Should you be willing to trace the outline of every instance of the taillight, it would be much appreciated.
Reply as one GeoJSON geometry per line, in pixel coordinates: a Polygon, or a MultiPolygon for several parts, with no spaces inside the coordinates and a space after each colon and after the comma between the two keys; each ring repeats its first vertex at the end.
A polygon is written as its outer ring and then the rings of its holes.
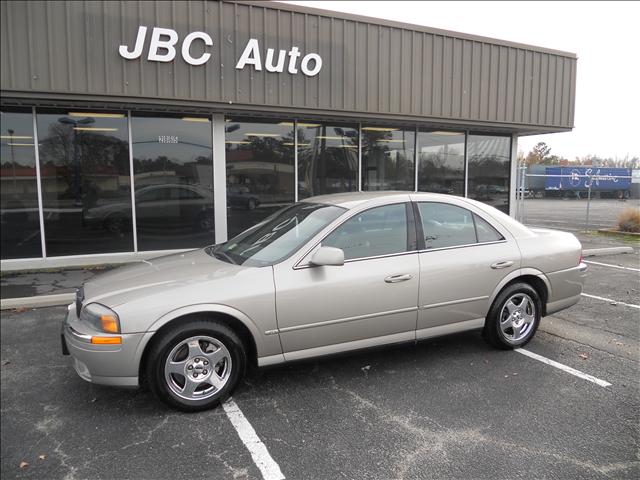
{"type": "Polygon", "coordinates": [[[584,259],[582,249],[581,251],[581,255],[580,253],[579,261],[578,265],[582,264],[584,259]]]}

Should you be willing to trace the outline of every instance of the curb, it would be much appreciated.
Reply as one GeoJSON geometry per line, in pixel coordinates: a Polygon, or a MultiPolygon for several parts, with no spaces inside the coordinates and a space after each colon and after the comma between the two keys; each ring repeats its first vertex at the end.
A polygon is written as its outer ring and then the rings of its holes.
{"type": "Polygon", "coordinates": [[[640,237],[640,233],[634,232],[627,232],[618,230],[608,229],[598,229],[597,232],[605,234],[609,234],[613,236],[619,236],[626,237],[624,236],[636,237],[640,237]]]}
{"type": "Polygon", "coordinates": [[[634,253],[634,249],[631,247],[608,247],[604,248],[600,248],[588,249],[583,250],[583,257],[602,256],[620,254],[634,253]]]}
{"type": "Polygon", "coordinates": [[[45,307],[67,305],[75,300],[75,293],[65,293],[63,294],[58,294],[27,297],[4,299],[0,300],[0,310],[5,310],[17,308],[30,308],[45,307]]]}

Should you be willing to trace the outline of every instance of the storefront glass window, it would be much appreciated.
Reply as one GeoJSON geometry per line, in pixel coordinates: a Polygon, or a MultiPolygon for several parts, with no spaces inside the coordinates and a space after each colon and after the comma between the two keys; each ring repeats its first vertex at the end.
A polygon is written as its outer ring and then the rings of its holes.
{"type": "Polygon", "coordinates": [[[47,256],[74,255],[128,251],[133,251],[127,118],[124,112],[86,112],[75,110],[43,110],[37,110],[37,122],[47,256]]]}
{"type": "Polygon", "coordinates": [[[502,136],[478,135],[469,135],[467,144],[468,152],[468,172],[469,176],[468,183],[468,196],[493,206],[508,214],[509,206],[510,158],[510,137],[502,136]]]}
{"type": "Polygon", "coordinates": [[[214,234],[214,210],[212,144],[212,128],[210,117],[186,115],[172,116],[147,115],[140,113],[132,116],[132,137],[135,183],[135,198],[138,250],[143,251],[201,247],[215,243],[214,234]]]}
{"type": "Polygon", "coordinates": [[[294,151],[294,134],[293,123],[279,120],[268,120],[233,117],[225,122],[225,136],[228,234],[229,238],[233,237],[262,220],[284,206],[295,201],[294,151]]]}
{"type": "Polygon", "coordinates": [[[362,126],[362,190],[414,190],[415,178],[414,160],[415,144],[415,131],[389,127],[362,126]]]}
{"type": "Polygon", "coordinates": [[[418,191],[459,195],[464,196],[464,160],[465,134],[461,132],[435,131],[431,132],[418,132],[419,167],[418,176],[418,191]]]}
{"type": "Polygon", "coordinates": [[[353,191],[358,191],[358,148],[359,144],[357,127],[352,125],[331,125],[301,121],[297,123],[298,159],[298,198],[302,199],[317,195],[353,191]]]}
{"type": "Polygon", "coordinates": [[[33,122],[32,110],[15,110],[3,108],[0,114],[1,143],[0,164],[0,191],[1,247],[2,259],[42,257],[37,191],[33,122]]]}

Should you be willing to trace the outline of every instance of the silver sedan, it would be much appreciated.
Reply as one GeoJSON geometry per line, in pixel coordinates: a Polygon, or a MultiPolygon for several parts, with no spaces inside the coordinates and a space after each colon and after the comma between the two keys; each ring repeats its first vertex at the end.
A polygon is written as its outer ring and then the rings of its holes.
{"type": "Polygon", "coordinates": [[[96,277],[81,288],[62,325],[63,351],[72,355],[75,369],[84,380],[101,384],[135,387],[146,383],[158,398],[173,407],[190,412],[213,407],[230,394],[250,364],[263,366],[382,345],[419,340],[479,328],[487,342],[498,348],[509,349],[522,346],[532,339],[542,317],[578,303],[586,274],[579,241],[570,233],[528,228],[494,208],[469,199],[437,194],[397,192],[322,195],[286,207],[226,243],[126,266],[96,277]]]}

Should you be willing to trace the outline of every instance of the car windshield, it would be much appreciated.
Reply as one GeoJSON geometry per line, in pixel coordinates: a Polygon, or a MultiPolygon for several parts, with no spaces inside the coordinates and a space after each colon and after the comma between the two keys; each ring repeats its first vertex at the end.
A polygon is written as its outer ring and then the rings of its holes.
{"type": "Polygon", "coordinates": [[[263,266],[272,265],[288,257],[296,251],[316,234],[344,212],[344,208],[331,205],[308,203],[296,203],[280,210],[253,227],[222,244],[206,248],[205,251],[210,255],[227,262],[247,266],[263,266]]]}

